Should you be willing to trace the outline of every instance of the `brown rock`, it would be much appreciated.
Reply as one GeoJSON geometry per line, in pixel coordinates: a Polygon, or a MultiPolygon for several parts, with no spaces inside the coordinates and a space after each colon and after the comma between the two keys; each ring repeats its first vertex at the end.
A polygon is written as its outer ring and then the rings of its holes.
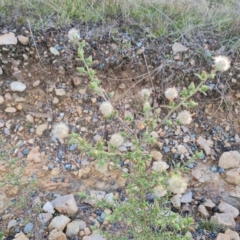
{"type": "Polygon", "coordinates": [[[10,32],[6,34],[0,36],[0,45],[16,45],[17,43],[17,38],[16,38],[14,33],[10,32]]]}
{"type": "Polygon", "coordinates": [[[81,239],[84,240],[106,240],[106,239],[102,237],[99,233],[95,232],[94,232],[89,236],[85,236],[81,239]]]}
{"type": "Polygon", "coordinates": [[[230,236],[226,234],[220,233],[219,233],[216,239],[217,240],[231,240],[230,236]]]}
{"type": "Polygon", "coordinates": [[[150,152],[150,153],[152,156],[153,160],[157,161],[161,161],[163,156],[161,152],[153,150],[153,151],[150,152]]]}
{"type": "Polygon", "coordinates": [[[72,194],[68,194],[70,195],[61,196],[52,201],[52,203],[54,207],[58,212],[69,215],[73,215],[78,211],[78,207],[75,200],[74,196],[72,194]]]}
{"type": "Polygon", "coordinates": [[[29,42],[29,38],[21,35],[19,35],[18,38],[19,42],[24,45],[27,45],[29,42]]]}
{"type": "Polygon", "coordinates": [[[78,77],[74,77],[73,79],[73,83],[76,87],[77,86],[81,84],[81,78],[78,77]]]}
{"type": "Polygon", "coordinates": [[[228,228],[225,232],[225,235],[229,235],[230,239],[233,240],[240,240],[240,238],[237,232],[233,231],[229,229],[228,228]]]}
{"type": "Polygon", "coordinates": [[[227,213],[217,213],[213,216],[212,216],[210,221],[227,228],[234,229],[236,225],[236,223],[233,218],[231,214],[227,213]]]}
{"type": "Polygon", "coordinates": [[[199,205],[198,210],[198,211],[202,217],[208,218],[210,215],[208,211],[204,205],[199,205]]]}
{"type": "Polygon", "coordinates": [[[212,201],[211,199],[207,199],[203,204],[206,208],[210,210],[215,207],[215,205],[212,201]]]}
{"type": "Polygon", "coordinates": [[[32,161],[36,163],[38,163],[42,161],[41,153],[39,151],[39,146],[38,146],[34,148],[29,152],[29,153],[27,157],[28,162],[29,161],[32,161]]]}
{"type": "Polygon", "coordinates": [[[232,169],[227,171],[226,174],[226,181],[232,184],[236,185],[240,184],[240,168],[236,168],[238,169],[232,169]]]}
{"type": "Polygon", "coordinates": [[[14,238],[13,240],[29,240],[28,236],[27,238],[26,235],[22,232],[18,233],[17,233],[14,238]]]}
{"type": "Polygon", "coordinates": [[[57,216],[53,218],[48,228],[51,230],[56,229],[60,231],[64,231],[63,230],[66,226],[71,220],[67,217],[63,215],[59,215],[61,216],[57,216]]]}
{"type": "Polygon", "coordinates": [[[38,218],[38,220],[41,224],[45,224],[51,221],[53,217],[54,216],[50,213],[41,213],[40,215],[39,213],[37,220],[38,218]]]}
{"type": "Polygon", "coordinates": [[[7,107],[5,110],[5,112],[10,113],[14,113],[18,110],[14,107],[7,107]]]}
{"type": "Polygon", "coordinates": [[[237,168],[240,167],[240,153],[237,151],[230,151],[228,152],[224,152],[221,156],[219,160],[218,166],[225,169],[233,168],[237,168]]]}
{"type": "Polygon", "coordinates": [[[56,230],[58,229],[53,229],[50,233],[48,239],[49,240],[67,240],[67,238],[65,234],[61,231],[56,230]]]}
{"type": "Polygon", "coordinates": [[[223,201],[218,205],[218,207],[219,211],[223,213],[227,213],[231,214],[233,218],[235,218],[239,215],[239,211],[238,209],[223,201]]]}
{"type": "Polygon", "coordinates": [[[207,155],[211,155],[211,149],[208,144],[206,140],[207,139],[205,139],[201,136],[199,136],[198,140],[197,138],[197,143],[203,148],[206,154],[207,155]]]}
{"type": "Polygon", "coordinates": [[[185,52],[189,49],[180,43],[176,42],[175,42],[172,47],[172,50],[174,53],[185,52]]]}

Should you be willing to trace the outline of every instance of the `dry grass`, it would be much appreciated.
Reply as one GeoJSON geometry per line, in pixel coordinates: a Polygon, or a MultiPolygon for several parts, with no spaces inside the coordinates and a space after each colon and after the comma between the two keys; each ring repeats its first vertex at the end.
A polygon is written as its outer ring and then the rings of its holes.
{"type": "Polygon", "coordinates": [[[17,0],[0,0],[0,14],[5,15],[9,10],[20,11],[24,16],[31,17],[37,17],[42,20],[48,16],[55,16],[61,24],[65,22],[69,23],[74,19],[81,20],[87,22],[93,22],[100,21],[105,24],[114,19],[123,20],[133,25],[135,24],[143,28],[153,36],[166,35],[176,37],[193,34],[197,30],[203,28],[207,28],[211,31],[224,31],[235,30],[240,23],[240,4],[239,0],[17,0]]]}

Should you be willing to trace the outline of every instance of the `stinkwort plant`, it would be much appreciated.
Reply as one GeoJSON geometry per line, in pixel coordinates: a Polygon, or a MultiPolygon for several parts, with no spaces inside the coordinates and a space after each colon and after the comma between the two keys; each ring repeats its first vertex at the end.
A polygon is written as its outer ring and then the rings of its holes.
{"type": "MultiPolygon", "coordinates": [[[[153,157],[150,151],[156,147],[157,139],[155,131],[157,127],[166,124],[169,126],[176,124],[189,124],[193,121],[190,109],[197,106],[197,102],[193,101],[192,97],[198,92],[205,94],[209,88],[206,84],[206,80],[214,78],[217,71],[226,71],[230,66],[230,62],[228,58],[221,56],[215,58],[215,66],[210,73],[204,72],[200,75],[196,74],[201,82],[196,86],[192,83],[180,92],[174,87],[168,88],[165,92],[165,96],[169,102],[165,107],[169,110],[163,119],[159,121],[158,112],[153,112],[151,105],[151,91],[148,89],[143,89],[141,93],[143,100],[143,109],[142,114],[143,120],[139,126],[134,128],[137,125],[131,117],[121,118],[111,102],[112,93],[107,93],[100,85],[100,81],[96,76],[95,71],[90,67],[92,63],[92,57],[85,58],[84,53],[85,41],[79,43],[78,52],[78,56],[83,63],[83,67],[78,67],[79,73],[87,75],[90,79],[90,87],[93,91],[104,99],[99,109],[103,116],[111,120],[118,119],[127,131],[113,133],[106,147],[102,141],[97,141],[95,145],[91,144],[77,134],[71,134],[71,142],[77,143],[80,149],[97,160],[98,167],[113,162],[114,166],[111,163],[111,169],[117,169],[122,172],[122,176],[127,179],[126,189],[125,193],[126,197],[123,201],[116,199],[110,202],[106,200],[101,202],[102,207],[106,206],[112,210],[112,213],[106,216],[105,220],[119,226],[119,232],[114,229],[105,232],[106,239],[135,239],[139,240],[144,239],[190,239],[189,235],[185,235],[189,228],[194,222],[190,216],[182,217],[178,214],[171,211],[168,199],[173,194],[182,194],[186,191],[188,183],[184,174],[187,170],[186,163],[181,165],[178,163],[168,172],[169,165],[163,161],[152,161],[158,167],[150,168],[153,157]],[[120,151],[119,148],[126,140],[131,143],[131,151],[120,151]],[[130,167],[129,171],[125,171],[120,167],[120,163],[126,160],[130,161],[130,167]],[[180,110],[174,124],[171,119],[172,114],[180,110]]],[[[200,157],[202,153],[197,153],[188,161],[193,161],[200,157]]]]}

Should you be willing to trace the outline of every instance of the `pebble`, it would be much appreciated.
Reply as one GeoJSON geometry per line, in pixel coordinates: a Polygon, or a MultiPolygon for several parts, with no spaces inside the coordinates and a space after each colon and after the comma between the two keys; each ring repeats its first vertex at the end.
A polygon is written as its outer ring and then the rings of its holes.
{"type": "Polygon", "coordinates": [[[76,144],[71,144],[69,147],[69,151],[72,151],[76,150],[78,145],[76,144]]]}
{"type": "Polygon", "coordinates": [[[0,45],[16,45],[17,43],[17,39],[14,33],[10,32],[8,33],[7,33],[3,35],[0,36],[0,45]]]}
{"type": "Polygon", "coordinates": [[[66,165],[65,163],[65,169],[67,170],[71,170],[72,164],[71,163],[67,163],[66,165]]]}
{"type": "Polygon", "coordinates": [[[48,202],[45,203],[43,207],[43,210],[47,213],[51,213],[51,214],[55,213],[55,211],[52,203],[48,201],[48,202]]]}
{"type": "Polygon", "coordinates": [[[14,113],[18,110],[14,107],[7,107],[5,110],[5,112],[10,113],[14,113]]]}
{"type": "Polygon", "coordinates": [[[188,203],[192,202],[192,192],[190,191],[186,193],[182,196],[181,201],[181,203],[188,203]]]}
{"type": "Polygon", "coordinates": [[[47,123],[44,124],[40,124],[42,125],[37,126],[36,130],[36,134],[39,136],[41,136],[46,129],[47,131],[48,125],[47,123]]]}
{"type": "Polygon", "coordinates": [[[166,147],[163,147],[164,152],[166,153],[170,152],[170,148],[165,146],[166,147]]]}
{"type": "Polygon", "coordinates": [[[29,38],[21,35],[19,35],[18,38],[19,42],[24,45],[27,45],[29,42],[29,38]]]}
{"type": "Polygon", "coordinates": [[[69,195],[61,196],[52,201],[52,203],[54,207],[57,211],[61,213],[68,214],[69,216],[73,215],[78,211],[78,207],[75,200],[74,196],[71,194],[67,194],[69,195]]]}
{"type": "Polygon", "coordinates": [[[51,223],[50,223],[48,228],[51,230],[56,229],[60,231],[64,231],[63,230],[70,221],[71,221],[70,218],[67,217],[63,215],[59,215],[61,216],[57,216],[52,219],[51,223]]]}
{"type": "Polygon", "coordinates": [[[64,89],[55,89],[55,92],[57,96],[62,96],[66,95],[66,93],[64,89]]]}
{"type": "Polygon", "coordinates": [[[4,97],[0,95],[0,104],[3,104],[4,102],[4,97]]]}
{"type": "Polygon", "coordinates": [[[27,223],[27,224],[24,228],[24,233],[27,234],[31,232],[32,232],[34,224],[33,226],[33,223],[27,223]]]}
{"type": "Polygon", "coordinates": [[[52,54],[56,56],[60,55],[60,52],[55,48],[54,47],[50,47],[50,49],[49,49],[52,54]]]}
{"type": "Polygon", "coordinates": [[[10,135],[10,132],[8,128],[4,128],[4,132],[6,135],[10,135]]]}
{"type": "Polygon", "coordinates": [[[54,216],[50,213],[41,213],[40,215],[39,213],[37,220],[38,218],[38,220],[41,224],[45,224],[51,221],[53,217],[54,216]]]}
{"type": "Polygon", "coordinates": [[[26,89],[26,85],[24,83],[16,81],[13,81],[10,85],[10,89],[13,91],[22,92],[26,89]]]}

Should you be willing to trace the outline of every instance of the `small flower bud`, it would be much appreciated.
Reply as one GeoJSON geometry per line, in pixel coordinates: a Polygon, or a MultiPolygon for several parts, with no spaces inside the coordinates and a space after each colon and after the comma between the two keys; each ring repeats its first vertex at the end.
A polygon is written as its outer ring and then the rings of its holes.
{"type": "Polygon", "coordinates": [[[102,114],[106,117],[110,116],[113,112],[114,110],[114,109],[111,103],[107,101],[106,101],[102,103],[100,107],[100,110],[102,114]]]}
{"type": "Polygon", "coordinates": [[[181,124],[185,124],[187,125],[191,123],[192,119],[190,112],[186,110],[183,111],[179,113],[177,119],[179,120],[181,124]]]}
{"type": "Polygon", "coordinates": [[[171,101],[178,97],[178,93],[175,87],[171,88],[166,89],[165,93],[165,97],[169,100],[171,101]]]}
{"type": "Polygon", "coordinates": [[[68,34],[68,38],[70,42],[75,42],[79,40],[80,38],[80,34],[78,29],[74,28],[73,28],[69,30],[68,34]]]}
{"type": "Polygon", "coordinates": [[[168,182],[169,186],[169,190],[175,194],[180,194],[184,193],[187,189],[187,180],[178,175],[173,175],[169,180],[168,182]]]}
{"type": "Polygon", "coordinates": [[[216,56],[218,57],[214,57],[215,66],[216,70],[223,72],[228,70],[230,68],[230,64],[231,62],[229,58],[224,56],[216,56]]]}
{"type": "Polygon", "coordinates": [[[121,146],[124,142],[124,139],[120,134],[116,133],[117,134],[113,134],[110,139],[110,144],[111,144],[116,147],[117,147],[121,146]]]}
{"type": "Polygon", "coordinates": [[[53,128],[52,133],[55,138],[60,139],[58,140],[62,142],[64,140],[62,139],[68,136],[69,128],[66,124],[62,122],[63,123],[57,123],[53,128]]]}

